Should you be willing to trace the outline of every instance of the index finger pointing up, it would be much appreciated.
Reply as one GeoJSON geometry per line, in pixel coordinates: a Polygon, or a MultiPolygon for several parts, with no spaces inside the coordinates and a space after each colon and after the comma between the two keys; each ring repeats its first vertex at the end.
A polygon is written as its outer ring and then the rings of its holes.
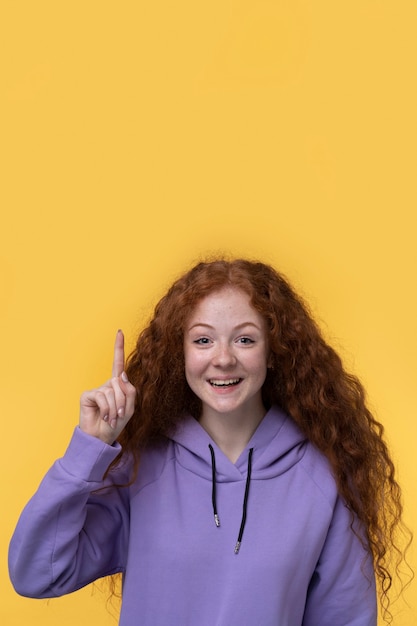
{"type": "Polygon", "coordinates": [[[112,377],[119,377],[124,370],[125,361],[124,346],[124,337],[123,333],[120,329],[116,335],[114,347],[114,357],[112,371],[112,377]]]}

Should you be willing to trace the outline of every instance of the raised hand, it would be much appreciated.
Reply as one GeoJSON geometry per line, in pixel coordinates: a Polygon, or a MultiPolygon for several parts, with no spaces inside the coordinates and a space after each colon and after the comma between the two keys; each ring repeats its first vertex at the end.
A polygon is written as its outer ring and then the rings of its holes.
{"type": "Polygon", "coordinates": [[[80,402],[80,416],[79,427],[86,433],[96,437],[111,445],[116,439],[132,416],[134,411],[136,395],[136,388],[129,382],[124,369],[125,360],[124,347],[124,336],[120,329],[116,336],[114,348],[114,355],[112,373],[112,378],[98,388],[83,393],[80,402]]]}

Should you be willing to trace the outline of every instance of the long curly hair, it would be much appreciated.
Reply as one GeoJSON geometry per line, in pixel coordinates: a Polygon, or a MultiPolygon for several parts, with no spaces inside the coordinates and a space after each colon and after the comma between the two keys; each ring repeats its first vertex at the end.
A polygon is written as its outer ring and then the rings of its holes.
{"type": "Polygon", "coordinates": [[[132,453],[138,464],[139,449],[168,437],[187,412],[198,419],[202,404],[187,385],[184,370],[184,331],[186,322],[197,303],[204,297],[225,287],[234,287],[249,295],[252,305],[264,318],[269,336],[270,366],[262,391],[265,407],[277,404],[293,418],[305,435],[330,461],[340,493],[351,513],[361,521],[365,530],[366,543],[372,553],[382,609],[387,623],[391,620],[389,592],[407,547],[401,544],[411,542],[411,534],[402,521],[401,491],[395,476],[395,469],[383,436],[384,429],[367,408],[364,388],[356,377],[345,371],[340,357],[324,339],[306,304],[295,292],[285,277],[267,264],[239,259],[230,261],[222,259],[198,264],[175,282],[156,306],[152,320],[139,336],[136,347],[128,359],[126,370],[129,379],[137,389],[137,402],[134,414],[119,438],[123,453],[132,453]]]}

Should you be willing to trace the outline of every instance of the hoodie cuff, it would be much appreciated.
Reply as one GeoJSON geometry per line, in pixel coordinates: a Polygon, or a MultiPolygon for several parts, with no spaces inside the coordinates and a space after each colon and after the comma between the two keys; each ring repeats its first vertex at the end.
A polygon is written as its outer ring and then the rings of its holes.
{"type": "Polygon", "coordinates": [[[118,455],[122,449],[118,441],[111,445],[107,444],[97,438],[85,433],[77,426],[74,431],[72,438],[66,451],[60,462],[62,469],[74,477],[89,482],[102,482],[104,474],[110,464],[118,455]]]}

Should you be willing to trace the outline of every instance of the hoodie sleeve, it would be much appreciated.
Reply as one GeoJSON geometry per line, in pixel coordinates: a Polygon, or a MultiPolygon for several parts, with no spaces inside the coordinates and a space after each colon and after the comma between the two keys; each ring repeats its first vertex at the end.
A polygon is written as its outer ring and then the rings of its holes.
{"type": "Polygon", "coordinates": [[[302,626],[372,626],[377,626],[377,614],[375,584],[375,580],[371,555],[365,551],[360,541],[351,528],[351,515],[342,500],[338,498],[336,504],[333,517],[326,540],[309,587],[302,626]]]}
{"type": "Polygon", "coordinates": [[[92,492],[106,485],[126,483],[127,475],[121,468],[111,481],[103,482],[103,476],[109,465],[120,452],[119,444],[110,446],[76,428],[68,448],[63,458],[56,461],[44,478],[35,494],[22,512],[10,544],[9,553],[9,569],[11,581],[19,594],[30,597],[42,598],[58,596],[71,592],[98,578],[124,570],[129,521],[128,488],[109,488],[93,494],[92,492]]]}

